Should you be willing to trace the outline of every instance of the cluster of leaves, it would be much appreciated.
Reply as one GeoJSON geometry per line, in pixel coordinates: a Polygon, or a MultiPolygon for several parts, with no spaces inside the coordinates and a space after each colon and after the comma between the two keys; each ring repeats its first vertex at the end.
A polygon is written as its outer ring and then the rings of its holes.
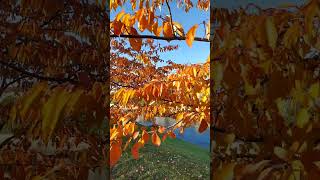
{"type": "MultiPolygon", "coordinates": [[[[181,37],[185,39],[187,44],[191,47],[195,37],[196,31],[199,25],[196,24],[190,28],[186,34],[182,25],[178,22],[174,22],[172,16],[169,4],[169,0],[155,1],[149,2],[149,0],[145,1],[141,0],[138,7],[136,7],[136,1],[131,1],[132,13],[128,12],[127,13],[123,10],[116,15],[113,21],[112,20],[110,25],[113,35],[117,36],[124,35],[128,35],[131,37],[140,37],[137,29],[141,32],[147,30],[156,37],[160,37],[162,33],[167,40],[174,39],[177,37],[181,37]],[[164,2],[166,2],[166,6],[168,7],[170,14],[165,17],[159,16],[156,8],[162,9],[160,7],[164,6],[164,2]],[[162,21],[162,25],[160,24],[162,21]]],[[[142,38],[130,38],[129,41],[132,48],[138,52],[141,48],[142,42],[142,38]]],[[[117,8],[125,5],[125,0],[124,2],[120,1],[111,1],[110,8],[111,9],[117,10],[117,8]]],[[[198,1],[198,9],[203,10],[208,10],[210,1],[198,1]]],[[[206,23],[204,22],[207,38],[209,38],[210,30],[210,22],[206,23]]],[[[186,13],[194,4],[190,1],[185,1],[183,3],[186,7],[186,13]]],[[[181,5],[183,1],[179,1],[181,5]]]]}
{"type": "MultiPolygon", "coordinates": [[[[181,132],[190,125],[200,123],[199,131],[203,132],[209,125],[209,61],[203,64],[189,65],[182,65],[171,62],[166,66],[158,67],[156,62],[162,61],[157,53],[161,47],[155,45],[154,41],[150,39],[143,41],[146,50],[138,53],[134,53],[133,48],[129,47],[124,40],[120,40],[112,39],[111,44],[111,74],[115,74],[111,78],[111,100],[110,139],[111,143],[110,152],[110,160],[111,166],[115,165],[121,156],[123,149],[124,151],[133,140],[133,145],[131,151],[134,158],[139,158],[139,148],[143,147],[150,139],[154,145],[158,146],[168,137],[175,138],[174,129],[179,128],[181,132]],[[174,125],[167,127],[156,125],[154,119],[156,117],[173,117],[177,120],[174,125]],[[147,121],[153,121],[154,125],[149,132],[144,128],[138,128],[136,122],[139,117],[147,121]],[[147,60],[142,60],[138,58],[142,53],[147,60]],[[158,134],[162,134],[162,141],[160,138],[158,134]],[[122,53],[117,52],[122,49],[122,53]],[[118,67],[122,67],[120,72],[118,67]],[[126,138],[126,142],[122,141],[126,138]]],[[[176,49],[169,46],[161,49],[176,49]]]]}
{"type": "Polygon", "coordinates": [[[292,6],[280,9],[263,9],[256,7],[256,11],[249,13],[247,9],[240,9],[232,11],[225,9],[214,9],[211,21],[220,23],[214,33],[213,46],[211,52],[211,76],[214,82],[213,94],[214,108],[213,131],[214,135],[213,160],[212,170],[214,179],[316,179],[320,177],[319,135],[320,89],[319,77],[320,60],[318,55],[320,48],[320,34],[319,30],[320,4],[319,0],[313,0],[301,7],[292,6]]]}
{"type": "Polygon", "coordinates": [[[99,127],[103,124],[107,125],[108,99],[108,71],[109,45],[108,26],[109,16],[103,4],[85,1],[72,0],[68,1],[59,0],[55,1],[47,0],[23,0],[21,1],[7,1],[1,2],[0,11],[0,42],[1,46],[0,55],[0,75],[2,83],[0,96],[12,91],[16,92],[14,101],[1,107],[1,120],[13,135],[1,143],[0,157],[1,171],[0,179],[8,178],[12,179],[39,178],[49,178],[56,179],[63,178],[78,179],[79,174],[86,180],[90,169],[105,166],[107,161],[107,146],[100,134],[92,131],[92,127],[99,127]],[[41,147],[51,143],[53,147],[53,153],[47,154],[31,146],[36,139],[43,143],[41,147]],[[77,150],[78,144],[86,143],[88,148],[77,150]]]}
{"type": "MultiPolygon", "coordinates": [[[[139,158],[139,149],[151,140],[154,145],[159,146],[168,137],[175,138],[174,129],[180,128],[180,132],[183,133],[184,129],[194,124],[200,124],[199,131],[202,132],[209,127],[209,59],[204,64],[184,65],[177,64],[170,61],[164,66],[158,67],[158,62],[164,62],[159,57],[159,52],[163,52],[176,50],[177,46],[168,45],[170,46],[161,47],[155,43],[154,39],[173,40],[185,40],[187,44],[191,47],[194,40],[198,38],[194,37],[199,24],[197,24],[190,28],[186,34],[181,24],[173,21],[169,1],[154,1],[150,2],[141,0],[136,8],[136,1],[131,1],[132,12],[126,12],[123,10],[116,15],[110,26],[110,33],[112,37],[124,37],[129,38],[129,46],[124,39],[113,38],[111,41],[111,85],[110,152],[110,165],[113,166],[119,161],[123,151],[133,142],[131,152],[134,158],[139,158]],[[176,123],[168,127],[159,126],[155,122],[155,117],[172,117],[176,119],[176,123]],[[153,122],[153,126],[149,132],[144,128],[138,128],[137,123],[138,116],[144,120],[153,122]],[[168,8],[169,15],[162,17],[156,9],[161,9],[163,6],[168,8]],[[155,36],[146,36],[138,34],[138,29],[142,33],[146,30],[155,36]],[[162,133],[162,139],[158,135],[162,133]],[[144,36],[149,39],[143,40],[144,36]]],[[[125,1],[111,1],[110,8],[116,11],[118,7],[125,6],[125,1]]],[[[202,10],[208,10],[209,5],[209,1],[198,1],[197,9],[202,10]]],[[[186,13],[194,4],[190,1],[178,2],[185,6],[186,13]]],[[[206,34],[210,33],[209,28],[209,23],[204,23],[206,34]]],[[[206,42],[209,36],[207,35],[206,42]]]]}

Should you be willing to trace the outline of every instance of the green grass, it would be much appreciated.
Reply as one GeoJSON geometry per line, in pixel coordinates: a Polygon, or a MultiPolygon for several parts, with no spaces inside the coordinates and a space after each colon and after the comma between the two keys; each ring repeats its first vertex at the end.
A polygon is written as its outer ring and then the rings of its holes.
{"type": "Polygon", "coordinates": [[[139,150],[140,156],[138,160],[133,159],[131,153],[131,147],[125,152],[123,154],[119,162],[111,170],[111,179],[115,179],[119,180],[126,179],[148,180],[149,179],[163,180],[165,179],[169,180],[198,179],[209,179],[210,175],[210,158],[209,151],[207,150],[187,142],[177,139],[173,139],[167,138],[161,145],[159,148],[149,143],[139,150]]]}

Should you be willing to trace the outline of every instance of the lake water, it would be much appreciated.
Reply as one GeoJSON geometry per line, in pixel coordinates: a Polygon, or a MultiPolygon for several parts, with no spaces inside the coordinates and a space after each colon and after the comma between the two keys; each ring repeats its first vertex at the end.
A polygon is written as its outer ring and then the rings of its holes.
{"type": "MultiPolygon", "coordinates": [[[[194,127],[187,128],[183,131],[185,132],[182,134],[179,133],[179,129],[176,129],[175,132],[177,138],[196,145],[209,150],[210,148],[210,132],[209,128],[205,131],[203,133],[199,133],[198,131],[198,127],[196,126],[194,127]]],[[[163,118],[157,117],[155,123],[159,125],[161,125],[167,127],[175,123],[176,122],[174,119],[168,118],[163,118]]],[[[137,122],[142,125],[147,126],[151,126],[152,124],[152,122],[148,121],[144,121],[140,118],[141,119],[138,118],[137,122]]]]}

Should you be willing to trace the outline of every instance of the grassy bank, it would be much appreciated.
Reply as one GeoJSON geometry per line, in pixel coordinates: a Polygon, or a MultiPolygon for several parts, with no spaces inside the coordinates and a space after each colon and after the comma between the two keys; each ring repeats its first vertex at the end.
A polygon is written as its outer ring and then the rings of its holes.
{"type": "Polygon", "coordinates": [[[112,179],[122,180],[123,179],[135,179],[140,180],[154,179],[158,180],[166,179],[170,180],[175,179],[183,180],[184,179],[209,179],[210,171],[210,161],[209,154],[208,150],[202,148],[181,140],[177,139],[173,139],[167,138],[161,145],[159,148],[149,143],[144,148],[140,149],[140,158],[136,160],[132,158],[130,151],[124,152],[120,160],[116,166],[112,168],[111,173],[112,179]]]}

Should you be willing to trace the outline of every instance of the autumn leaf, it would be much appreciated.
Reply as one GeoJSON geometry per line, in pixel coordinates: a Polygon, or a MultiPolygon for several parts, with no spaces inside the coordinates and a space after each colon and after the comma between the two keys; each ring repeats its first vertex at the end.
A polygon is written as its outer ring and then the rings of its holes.
{"type": "Polygon", "coordinates": [[[115,35],[119,36],[122,32],[124,25],[121,21],[113,21],[111,26],[113,27],[113,31],[115,35]]]}
{"type": "Polygon", "coordinates": [[[177,32],[178,35],[182,37],[186,36],[185,35],[184,30],[181,24],[177,22],[173,22],[174,28],[176,29],[175,32],[177,32]]]}
{"type": "Polygon", "coordinates": [[[287,150],[284,149],[284,148],[276,146],[275,148],[274,146],[274,154],[279,158],[285,161],[288,161],[288,154],[287,150]]]}
{"type": "MultiPolygon", "coordinates": [[[[142,43],[142,39],[138,38],[131,38],[130,37],[129,42],[132,48],[136,51],[140,51],[141,49],[142,43]]],[[[130,32],[131,32],[132,35],[138,35],[138,34],[135,28],[131,28],[130,32]]]]}
{"type": "Polygon", "coordinates": [[[51,136],[53,132],[57,125],[58,121],[59,120],[61,116],[65,106],[71,97],[69,93],[62,88],[56,88],[53,92],[53,93],[48,100],[43,106],[43,107],[41,111],[41,115],[43,119],[42,124],[42,135],[46,140],[50,139],[51,136]]]}
{"type": "Polygon", "coordinates": [[[139,135],[139,131],[136,131],[133,135],[133,139],[136,139],[139,135]]]}
{"type": "Polygon", "coordinates": [[[235,138],[235,134],[234,133],[230,133],[230,134],[225,135],[224,141],[228,144],[230,144],[234,142],[235,138]]]}
{"type": "Polygon", "coordinates": [[[41,93],[43,93],[47,87],[48,85],[45,81],[34,86],[28,93],[29,95],[23,98],[22,103],[22,107],[20,111],[20,114],[23,119],[25,119],[29,110],[31,106],[34,102],[34,101],[40,97],[41,93]]]}
{"type": "Polygon", "coordinates": [[[142,33],[149,25],[147,19],[148,18],[144,15],[143,15],[140,20],[138,26],[139,29],[142,33]]]}
{"type": "Polygon", "coordinates": [[[162,138],[162,142],[164,142],[166,139],[168,135],[167,133],[165,134],[164,134],[162,138]]]}
{"type": "Polygon", "coordinates": [[[162,126],[161,125],[158,129],[158,132],[162,134],[163,133],[164,133],[166,128],[162,126]]]}
{"type": "Polygon", "coordinates": [[[213,179],[224,180],[233,180],[234,178],[234,168],[236,164],[234,163],[225,163],[227,164],[223,164],[221,168],[220,168],[214,173],[213,174],[213,179]]]}
{"type": "Polygon", "coordinates": [[[309,90],[311,97],[315,99],[319,97],[320,91],[320,83],[319,82],[317,83],[312,84],[309,90]]]}
{"type": "Polygon", "coordinates": [[[157,146],[160,146],[161,142],[161,140],[157,133],[155,131],[152,135],[152,143],[157,146]]]}
{"type": "Polygon", "coordinates": [[[274,21],[272,17],[268,17],[266,20],[266,28],[268,43],[271,48],[274,49],[276,48],[276,45],[278,37],[277,31],[274,21]]]}
{"type": "Polygon", "coordinates": [[[176,116],[176,120],[179,121],[183,119],[184,113],[180,113],[176,116]]]}
{"type": "Polygon", "coordinates": [[[122,152],[120,145],[121,144],[116,143],[112,145],[111,144],[110,151],[110,165],[111,167],[115,165],[119,160],[121,156],[122,152]]]}
{"type": "Polygon", "coordinates": [[[166,37],[173,37],[173,33],[171,23],[167,22],[164,22],[163,25],[163,35],[166,37]]]}
{"type": "Polygon", "coordinates": [[[200,134],[201,133],[204,132],[208,127],[208,125],[206,121],[205,122],[205,118],[204,120],[203,118],[201,122],[198,130],[200,134]]]}
{"type": "Polygon", "coordinates": [[[298,112],[296,121],[297,127],[302,128],[306,125],[309,121],[310,116],[307,108],[304,108],[302,109],[298,112]]]}
{"type": "Polygon", "coordinates": [[[189,47],[192,47],[192,43],[193,43],[197,28],[198,28],[198,24],[195,25],[189,29],[189,30],[186,35],[186,42],[189,47]]]}
{"type": "Polygon", "coordinates": [[[122,11],[121,11],[116,15],[115,20],[116,21],[120,21],[120,20],[125,13],[123,9],[122,11]]]}
{"type": "Polygon", "coordinates": [[[144,130],[142,133],[142,140],[145,142],[143,143],[147,143],[149,139],[149,134],[144,130]]]}
{"type": "Polygon", "coordinates": [[[131,150],[132,155],[134,159],[138,159],[139,157],[139,150],[141,146],[140,142],[136,142],[133,146],[131,150]]]}

